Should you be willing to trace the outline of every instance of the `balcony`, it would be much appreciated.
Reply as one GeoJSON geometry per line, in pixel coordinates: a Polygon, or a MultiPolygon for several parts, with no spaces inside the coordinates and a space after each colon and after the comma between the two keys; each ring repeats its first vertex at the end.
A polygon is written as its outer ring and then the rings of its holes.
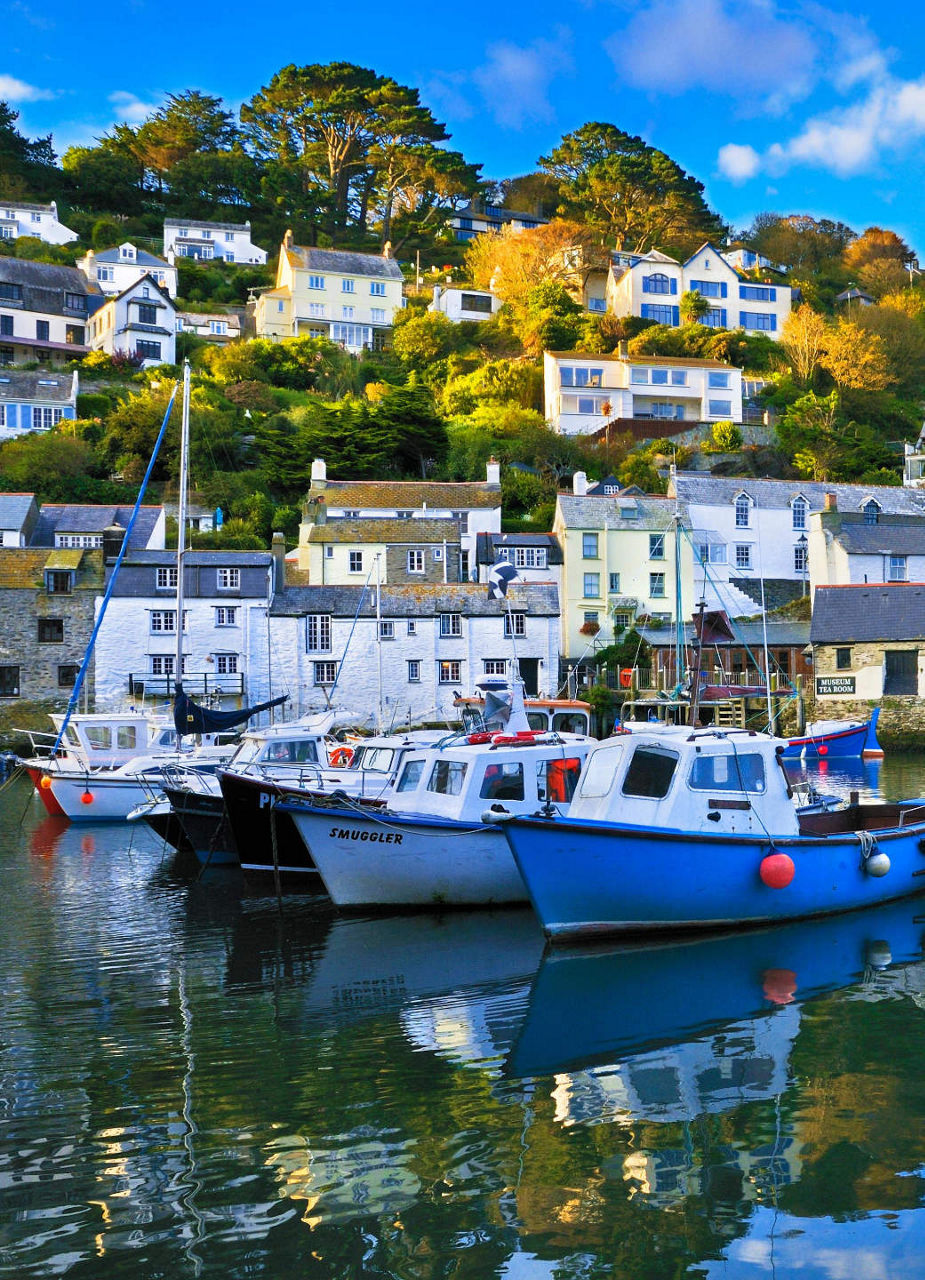
{"type": "MultiPolygon", "coordinates": [[[[213,672],[190,673],[185,672],[182,680],[184,693],[201,700],[211,696],[232,697],[243,697],[245,693],[245,678],[243,673],[217,675],[213,672]]],[[[176,690],[174,676],[146,674],[133,674],[128,676],[128,689],[130,696],[168,700],[174,697],[176,690]]]]}

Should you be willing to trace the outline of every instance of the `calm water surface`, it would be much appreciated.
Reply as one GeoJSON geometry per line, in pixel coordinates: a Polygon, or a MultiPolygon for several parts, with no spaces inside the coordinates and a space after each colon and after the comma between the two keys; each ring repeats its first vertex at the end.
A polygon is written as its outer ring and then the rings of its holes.
{"type": "MultiPolygon", "coordinates": [[[[256,897],[232,872],[198,872],[170,857],[146,829],[62,826],[18,784],[0,795],[0,1274],[15,1277],[247,1278],[382,1277],[538,1280],[785,1277],[872,1280],[925,1276],[925,898],[837,920],[668,946],[546,953],[531,912],[339,919],[321,899],[256,897]]],[[[814,775],[820,789],[900,796],[925,794],[925,760],[896,758],[862,772],[814,775]]]]}

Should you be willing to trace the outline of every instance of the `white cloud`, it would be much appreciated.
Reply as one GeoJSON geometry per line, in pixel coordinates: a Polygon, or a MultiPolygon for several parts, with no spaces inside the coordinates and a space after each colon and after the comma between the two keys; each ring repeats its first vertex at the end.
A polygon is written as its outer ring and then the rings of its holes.
{"type": "Polygon", "coordinates": [[[760,171],[761,159],[758,153],[752,146],[730,143],[720,148],[717,159],[717,165],[720,173],[731,181],[737,183],[745,181],[753,177],[760,171]]]}
{"type": "Polygon", "coordinates": [[[468,120],[474,113],[475,109],[466,95],[467,78],[464,72],[439,72],[422,86],[422,98],[435,104],[440,114],[444,114],[457,121],[468,120]]]}
{"type": "Polygon", "coordinates": [[[132,124],[140,124],[162,104],[158,102],[145,102],[138,98],[134,93],[126,91],[115,91],[108,96],[108,100],[114,107],[117,121],[132,124]]]}
{"type": "Polygon", "coordinates": [[[38,88],[7,74],[0,73],[0,100],[4,100],[14,103],[53,99],[57,94],[53,91],[38,88]]]}
{"type": "Polygon", "coordinates": [[[553,78],[574,68],[569,50],[570,34],[564,27],[556,31],[554,40],[538,39],[527,46],[519,46],[507,41],[500,41],[486,47],[487,62],[475,70],[472,77],[495,120],[502,127],[520,130],[530,122],[553,120],[554,110],[547,94],[553,78]]]}

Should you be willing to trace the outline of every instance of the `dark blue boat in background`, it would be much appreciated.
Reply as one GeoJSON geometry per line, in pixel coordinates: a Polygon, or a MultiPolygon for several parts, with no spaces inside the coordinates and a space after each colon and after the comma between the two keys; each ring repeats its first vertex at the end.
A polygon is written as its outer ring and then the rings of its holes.
{"type": "Polygon", "coordinates": [[[880,707],[874,709],[868,721],[820,721],[807,726],[805,734],[790,739],[782,754],[785,760],[817,760],[851,758],[877,759],[884,755],[877,738],[877,728],[880,712],[880,707]]]}

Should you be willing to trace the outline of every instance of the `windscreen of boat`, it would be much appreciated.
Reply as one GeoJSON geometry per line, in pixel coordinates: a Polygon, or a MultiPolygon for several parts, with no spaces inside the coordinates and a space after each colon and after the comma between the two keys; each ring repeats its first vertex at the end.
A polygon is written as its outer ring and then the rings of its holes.
{"type": "Polygon", "coordinates": [[[426,789],[432,793],[455,796],[461,793],[468,765],[463,762],[447,760],[438,760],[434,765],[426,789]]]}
{"type": "Polygon", "coordinates": [[[588,733],[588,719],[586,714],[582,712],[559,712],[553,716],[553,730],[557,732],[583,734],[588,733]]]}
{"type": "Polygon", "coordinates": [[[545,712],[539,711],[531,711],[527,713],[527,718],[529,726],[532,730],[543,731],[548,730],[549,726],[548,718],[545,712]]]}
{"type": "Polygon", "coordinates": [[[579,795],[584,798],[599,798],[608,794],[614,781],[615,774],[621,762],[624,750],[622,741],[596,748],[589,756],[585,772],[582,776],[579,789],[579,795]]]}
{"type": "Polygon", "coordinates": [[[352,768],[376,772],[387,773],[391,772],[395,758],[395,750],[391,748],[378,746],[368,746],[358,748],[351,763],[352,768]]]}
{"type": "Polygon", "coordinates": [[[407,792],[416,789],[423,773],[425,763],[424,759],[412,759],[406,763],[395,788],[396,792],[407,792]]]}
{"type": "Polygon", "coordinates": [[[107,725],[88,725],[84,730],[87,741],[93,750],[103,750],[110,749],[112,745],[112,738],[111,727],[107,725]]]}
{"type": "Polygon", "coordinates": [[[283,739],[273,741],[267,743],[261,756],[262,760],[270,763],[287,764],[318,763],[318,756],[315,741],[303,739],[289,740],[283,739]]]}
{"type": "Polygon", "coordinates": [[[666,796],[670,788],[679,760],[677,753],[655,746],[642,745],[637,747],[627,769],[622,788],[623,796],[661,799],[666,796]]]}
{"type": "MultiPolygon", "coordinates": [[[[171,748],[177,745],[177,735],[175,729],[166,728],[160,732],[152,746],[158,746],[171,748]]],[[[134,733],[134,726],[131,731],[134,733]]],[[[122,731],[120,729],[120,736],[122,731]]],[[[120,746],[122,745],[120,739],[120,746]]]]}
{"type": "Polygon", "coordinates": [[[81,740],[76,728],[73,724],[69,724],[66,729],[66,738],[70,745],[78,747],[82,745],[81,740]]]}
{"type": "Polygon", "coordinates": [[[229,767],[238,767],[245,766],[256,760],[261,749],[262,744],[260,739],[250,738],[244,738],[229,762],[229,767]]]}
{"type": "Polygon", "coordinates": [[[544,760],[537,762],[537,783],[538,799],[543,802],[548,801],[555,803],[567,803],[572,800],[581,774],[582,762],[580,758],[562,758],[564,759],[544,760]]]}
{"type": "Polygon", "coordinates": [[[480,798],[494,800],[524,800],[524,773],[523,764],[519,762],[491,762],[486,767],[479,793],[480,798]]]}
{"type": "Polygon", "coordinates": [[[120,749],[135,749],[137,745],[137,725],[123,725],[117,727],[117,747],[120,749]]]}
{"type": "Polygon", "coordinates": [[[734,753],[703,755],[696,757],[690,773],[689,785],[692,789],[710,791],[718,790],[761,793],[765,791],[765,773],[763,756],[756,753],[734,753]]]}

